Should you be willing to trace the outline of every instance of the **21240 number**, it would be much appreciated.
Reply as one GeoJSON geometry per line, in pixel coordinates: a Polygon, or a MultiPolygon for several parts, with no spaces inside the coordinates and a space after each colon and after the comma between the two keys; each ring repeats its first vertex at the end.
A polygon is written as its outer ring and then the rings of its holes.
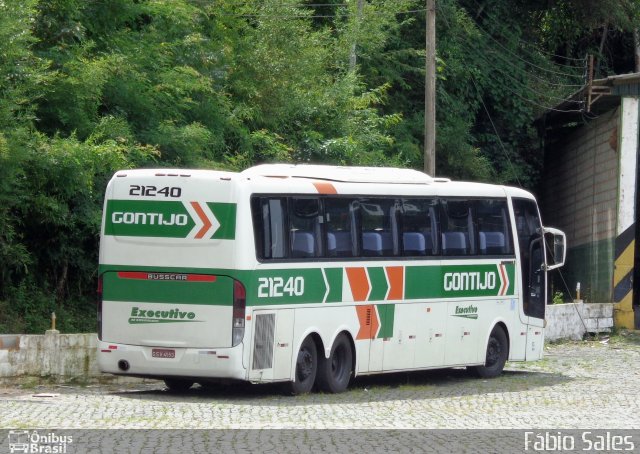
{"type": "Polygon", "coordinates": [[[300,276],[290,277],[286,280],[281,277],[259,278],[258,295],[259,298],[272,297],[295,296],[302,296],[304,293],[304,278],[300,276]]]}
{"type": "Polygon", "coordinates": [[[129,193],[132,196],[147,196],[151,197],[160,196],[178,198],[181,196],[181,187],[164,187],[159,189],[155,186],[151,186],[131,185],[129,193]]]}

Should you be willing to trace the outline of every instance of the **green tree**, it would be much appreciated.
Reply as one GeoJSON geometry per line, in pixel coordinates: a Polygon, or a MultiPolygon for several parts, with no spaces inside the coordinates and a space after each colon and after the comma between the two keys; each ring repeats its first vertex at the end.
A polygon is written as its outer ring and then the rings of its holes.
{"type": "MultiPolygon", "coordinates": [[[[213,2],[190,0],[2,0],[0,7],[0,330],[40,330],[47,326],[49,311],[58,311],[63,329],[91,329],[99,227],[104,189],[111,174],[120,167],[169,166],[240,169],[262,162],[321,162],[352,165],[392,165],[422,168],[424,111],[424,2],[415,0],[330,0],[320,3],[309,0],[221,0],[213,2]]],[[[535,188],[542,158],[532,120],[582,86],[587,52],[597,55],[599,77],[633,69],[632,30],[638,19],[640,0],[589,1],[567,0],[438,0],[437,175],[463,179],[509,183],[535,188]]]]}

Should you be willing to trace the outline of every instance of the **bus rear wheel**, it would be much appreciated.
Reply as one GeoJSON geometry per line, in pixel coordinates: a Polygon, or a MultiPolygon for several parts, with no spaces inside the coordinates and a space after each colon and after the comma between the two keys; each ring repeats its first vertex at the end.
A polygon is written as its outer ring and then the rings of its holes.
{"type": "Polygon", "coordinates": [[[349,384],[352,375],[353,355],[351,344],[346,334],[342,333],[336,339],[333,344],[329,358],[320,357],[319,362],[317,382],[320,389],[327,392],[338,393],[345,391],[349,384]]]}
{"type": "Polygon", "coordinates": [[[317,371],[318,358],[316,344],[309,335],[303,342],[297,355],[295,373],[295,380],[289,383],[288,388],[290,394],[295,395],[304,394],[310,392],[315,382],[317,371]]]}
{"type": "Polygon", "coordinates": [[[194,383],[194,381],[184,379],[180,379],[168,378],[163,380],[169,391],[175,393],[184,392],[191,388],[194,383]]]}
{"type": "Polygon", "coordinates": [[[497,326],[493,329],[488,342],[484,366],[473,366],[468,369],[475,375],[481,378],[493,378],[499,376],[502,372],[508,356],[508,352],[509,348],[507,336],[504,330],[501,327],[497,326]]]}

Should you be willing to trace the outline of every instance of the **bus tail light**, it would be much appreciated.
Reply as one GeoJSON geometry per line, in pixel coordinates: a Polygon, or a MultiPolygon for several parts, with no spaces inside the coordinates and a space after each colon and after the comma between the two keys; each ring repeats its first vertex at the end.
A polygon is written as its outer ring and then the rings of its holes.
{"type": "Polygon", "coordinates": [[[103,291],[103,279],[101,275],[98,280],[97,297],[97,329],[98,339],[102,341],[102,313],[103,291]]]}
{"type": "Polygon", "coordinates": [[[246,290],[243,284],[239,280],[234,280],[233,297],[232,331],[232,348],[240,344],[244,336],[245,321],[246,303],[246,290]]]}

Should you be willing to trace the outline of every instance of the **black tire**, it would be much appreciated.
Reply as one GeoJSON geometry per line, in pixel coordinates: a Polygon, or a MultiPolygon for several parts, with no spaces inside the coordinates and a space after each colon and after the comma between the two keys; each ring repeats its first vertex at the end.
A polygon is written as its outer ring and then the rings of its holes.
{"type": "Polygon", "coordinates": [[[163,380],[169,391],[175,393],[185,392],[191,388],[194,382],[186,379],[168,378],[163,380]]]}
{"type": "Polygon", "coordinates": [[[297,355],[295,374],[295,380],[288,384],[288,391],[293,395],[305,394],[310,392],[315,382],[317,373],[318,357],[316,345],[312,338],[308,336],[301,345],[297,355]]]}
{"type": "Polygon", "coordinates": [[[473,374],[481,378],[495,378],[502,374],[509,352],[509,346],[507,336],[503,329],[497,325],[492,332],[488,341],[485,362],[485,366],[475,366],[468,368],[473,374]]]}
{"type": "Polygon", "coordinates": [[[318,370],[317,383],[319,388],[324,391],[334,393],[339,393],[346,390],[352,377],[353,367],[353,352],[350,341],[346,334],[342,333],[336,339],[333,344],[329,358],[321,357],[318,362],[318,370]]]}

